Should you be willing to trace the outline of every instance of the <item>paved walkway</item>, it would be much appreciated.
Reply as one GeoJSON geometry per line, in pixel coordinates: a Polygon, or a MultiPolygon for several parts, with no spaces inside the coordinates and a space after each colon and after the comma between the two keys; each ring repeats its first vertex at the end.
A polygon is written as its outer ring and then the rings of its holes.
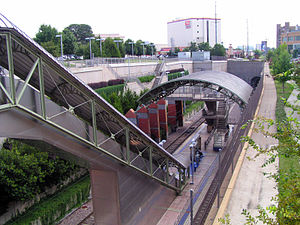
{"type": "MultiPolygon", "coordinates": [[[[232,188],[231,196],[226,209],[225,214],[230,214],[231,224],[244,224],[246,221],[245,216],[241,215],[242,210],[246,209],[253,215],[257,215],[258,209],[257,211],[258,204],[264,208],[272,204],[271,197],[277,193],[276,184],[274,181],[269,179],[263,175],[263,172],[275,172],[276,168],[275,165],[278,165],[278,161],[275,163],[264,168],[260,167],[267,159],[266,155],[262,155],[253,160],[249,161],[247,157],[254,158],[257,152],[250,147],[246,152],[246,154],[243,160],[242,165],[238,174],[234,179],[236,178],[236,183],[227,189],[228,190],[232,188]]],[[[263,93],[260,106],[259,104],[258,116],[262,116],[271,119],[275,119],[276,95],[276,90],[273,78],[265,76],[265,80],[263,93]]],[[[266,137],[259,133],[252,133],[252,137],[257,144],[263,148],[268,148],[276,143],[276,140],[266,137]]],[[[266,65],[265,74],[269,74],[269,69],[266,65]]],[[[270,131],[275,132],[277,128],[271,127],[270,131]]],[[[225,206],[226,208],[226,202],[223,202],[220,209],[225,206]]],[[[216,219],[214,224],[217,224],[216,219]]]]}

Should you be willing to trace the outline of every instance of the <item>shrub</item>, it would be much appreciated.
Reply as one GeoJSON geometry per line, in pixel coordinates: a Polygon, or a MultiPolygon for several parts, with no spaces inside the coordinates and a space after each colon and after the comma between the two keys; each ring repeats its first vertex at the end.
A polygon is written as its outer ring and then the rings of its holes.
{"type": "Polygon", "coordinates": [[[77,207],[87,200],[90,192],[90,179],[88,175],[71,185],[65,188],[52,196],[48,198],[43,200],[29,209],[27,212],[7,223],[7,225],[19,225],[36,223],[39,224],[38,221],[40,221],[42,225],[47,224],[56,224],[55,222],[59,221],[64,215],[70,211],[75,207],[77,207]]]}
{"type": "Polygon", "coordinates": [[[150,76],[146,76],[138,77],[138,79],[139,79],[141,83],[150,82],[154,79],[155,76],[153,75],[148,75],[150,76]]]}
{"type": "Polygon", "coordinates": [[[75,170],[79,169],[79,167],[72,163],[59,158],[53,159],[49,157],[47,152],[41,152],[36,148],[15,140],[12,143],[12,150],[1,149],[0,154],[0,194],[8,196],[12,200],[28,200],[33,198],[37,194],[43,192],[46,187],[54,185],[67,178],[75,170]]]}

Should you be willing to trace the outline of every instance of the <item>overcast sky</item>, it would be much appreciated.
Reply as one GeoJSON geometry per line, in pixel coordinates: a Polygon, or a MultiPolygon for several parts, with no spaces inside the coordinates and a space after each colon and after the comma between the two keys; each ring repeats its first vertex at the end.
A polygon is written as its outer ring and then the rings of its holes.
{"type": "MultiPolygon", "coordinates": [[[[177,18],[204,17],[215,17],[215,0],[153,0],[149,1],[143,0],[89,0],[85,1],[55,0],[48,1],[40,0],[28,0],[24,1],[20,0],[3,0],[1,4],[0,12],[31,37],[35,36],[41,24],[45,24],[50,25],[60,31],[69,25],[74,23],[83,24],[87,24],[92,27],[94,34],[105,33],[117,33],[135,41],[139,39],[157,44],[167,44],[167,22],[171,21],[177,18]]],[[[217,0],[217,18],[221,18],[221,38],[226,48],[232,43],[234,47],[246,45],[247,41],[247,21],[248,19],[249,44],[253,46],[263,40],[267,40],[270,47],[275,47],[276,35],[276,24],[283,24],[288,21],[293,25],[300,24],[300,15],[299,11],[300,5],[300,0],[287,0],[283,1],[269,0],[217,0]]]]}

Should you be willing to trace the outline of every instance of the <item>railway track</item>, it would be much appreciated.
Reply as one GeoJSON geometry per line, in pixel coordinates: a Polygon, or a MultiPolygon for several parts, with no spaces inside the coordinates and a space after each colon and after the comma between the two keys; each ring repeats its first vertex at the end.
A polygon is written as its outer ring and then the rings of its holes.
{"type": "Polygon", "coordinates": [[[205,122],[205,121],[204,117],[201,117],[201,118],[195,121],[189,126],[185,129],[184,128],[181,132],[177,132],[179,133],[179,136],[174,136],[173,139],[174,139],[165,144],[167,144],[165,148],[171,154],[175,152],[178,148],[186,139],[192,135],[197,128],[205,122]]]}

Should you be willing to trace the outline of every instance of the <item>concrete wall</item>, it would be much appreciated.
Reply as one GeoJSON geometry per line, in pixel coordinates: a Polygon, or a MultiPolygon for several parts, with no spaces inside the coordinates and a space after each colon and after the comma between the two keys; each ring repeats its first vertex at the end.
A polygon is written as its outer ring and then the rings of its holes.
{"type": "Polygon", "coordinates": [[[237,61],[229,60],[227,63],[227,72],[235,75],[239,77],[245,81],[249,84],[251,84],[251,80],[255,77],[260,77],[262,72],[264,68],[264,62],[254,61],[237,61]]]}
{"type": "Polygon", "coordinates": [[[72,73],[84,82],[88,84],[89,83],[94,83],[102,81],[106,81],[110,80],[115,79],[117,78],[115,74],[114,74],[105,66],[97,66],[99,67],[95,67],[77,68],[69,68],[72,73]]]}
{"type": "Polygon", "coordinates": [[[227,72],[227,61],[212,61],[212,70],[214,71],[218,71],[227,72]]]}

